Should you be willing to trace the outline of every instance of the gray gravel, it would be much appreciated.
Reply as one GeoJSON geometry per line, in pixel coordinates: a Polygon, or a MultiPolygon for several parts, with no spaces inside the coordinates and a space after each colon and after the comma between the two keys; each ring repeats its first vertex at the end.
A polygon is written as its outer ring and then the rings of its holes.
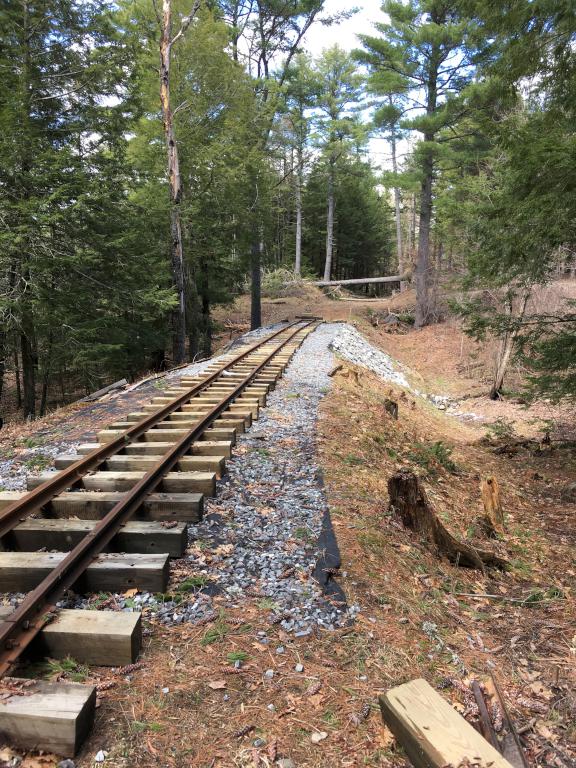
{"type": "Polygon", "coordinates": [[[330,348],[344,358],[355,364],[363,366],[371,370],[385,380],[409,389],[410,385],[403,373],[398,370],[399,364],[392,359],[389,355],[371,345],[364,336],[347,323],[339,326],[337,331],[330,344],[330,348]]]}
{"type": "Polygon", "coordinates": [[[373,371],[384,380],[405,388],[413,395],[426,399],[440,410],[445,411],[462,420],[471,421],[484,421],[483,417],[473,413],[462,411],[458,400],[449,396],[425,393],[412,386],[402,371],[403,366],[383,351],[372,346],[366,338],[352,326],[347,324],[341,324],[329,347],[342,358],[373,371]]]}
{"type": "MultiPolygon", "coordinates": [[[[204,521],[189,527],[189,547],[187,555],[178,565],[189,573],[199,587],[195,592],[182,594],[178,599],[145,593],[128,598],[116,593],[104,607],[130,611],[139,610],[165,624],[194,623],[217,615],[214,595],[231,607],[239,606],[248,592],[269,614],[270,621],[299,637],[310,635],[315,627],[330,629],[347,624],[359,611],[359,606],[338,606],[328,601],[311,575],[319,557],[317,544],[327,504],[317,463],[315,440],[318,405],[332,384],[328,374],[334,364],[334,357],[329,348],[339,325],[323,325],[308,337],[297,353],[250,431],[240,437],[232,459],[227,461],[227,474],[218,484],[217,498],[207,500],[204,521]]],[[[81,597],[71,597],[60,603],[61,607],[89,607],[89,601],[81,597]]],[[[284,647],[270,648],[274,654],[283,654],[284,647]]],[[[21,596],[6,596],[14,606],[21,596]]],[[[265,644],[268,638],[262,631],[257,639],[265,644]]],[[[268,327],[252,337],[270,333],[268,327]]]]}
{"type": "MultiPolygon", "coordinates": [[[[337,326],[324,324],[304,342],[252,429],[239,439],[233,458],[227,462],[227,475],[219,484],[217,498],[207,501],[206,518],[189,529],[192,554],[188,557],[195,574],[231,605],[238,605],[247,592],[260,600],[263,607],[270,610],[270,618],[297,636],[310,635],[314,626],[334,628],[347,622],[358,608],[338,608],[327,602],[311,574],[318,558],[316,544],[327,505],[316,460],[315,437],[318,404],[330,387],[329,372],[335,363],[329,347],[337,326]]],[[[203,593],[199,598],[184,605],[169,603],[158,608],[156,616],[166,623],[198,620],[212,610],[210,597],[203,593]]],[[[284,649],[280,647],[274,650],[280,655],[284,649]]]]}
{"type": "MultiPolygon", "coordinates": [[[[146,593],[128,599],[119,594],[106,601],[106,607],[129,611],[140,610],[166,624],[194,623],[217,615],[214,595],[231,607],[240,606],[246,595],[259,600],[262,608],[270,611],[270,620],[296,636],[308,636],[316,628],[332,629],[347,624],[360,610],[359,606],[338,606],[326,600],[318,584],[311,575],[320,555],[318,541],[327,505],[318,467],[315,439],[319,403],[331,386],[329,374],[335,363],[333,351],[352,362],[368,367],[386,380],[405,387],[417,395],[393,359],[374,347],[350,325],[322,324],[302,345],[250,431],[240,437],[232,459],[227,462],[227,474],[218,484],[217,498],[207,500],[205,518],[201,523],[189,526],[189,546],[186,557],[178,565],[195,580],[192,592],[181,593],[178,599],[146,593]]],[[[73,597],[61,603],[61,607],[89,607],[88,599],[73,597]]],[[[234,346],[269,333],[281,325],[248,334],[235,342],[234,346]]],[[[200,372],[212,361],[203,361],[179,371],[178,375],[200,372]]],[[[428,396],[440,409],[450,409],[454,406],[442,397],[428,396]]],[[[41,448],[44,454],[56,455],[62,451],[62,445],[41,448]]],[[[5,599],[16,606],[21,596],[8,594],[5,599]]],[[[265,632],[259,632],[258,641],[268,642],[265,632]]],[[[280,646],[270,651],[281,655],[285,650],[280,646]]]]}

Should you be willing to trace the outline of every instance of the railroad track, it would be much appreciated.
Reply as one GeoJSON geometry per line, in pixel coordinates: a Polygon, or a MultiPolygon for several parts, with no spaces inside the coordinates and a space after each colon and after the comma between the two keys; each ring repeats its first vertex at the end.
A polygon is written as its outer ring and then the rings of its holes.
{"type": "Polygon", "coordinates": [[[216,481],[224,474],[226,459],[231,456],[237,433],[248,429],[297,348],[315,327],[315,319],[297,321],[251,345],[227,354],[218,364],[212,363],[201,376],[184,376],[137,411],[97,433],[97,442],[79,446],[79,455],[57,457],[55,464],[57,471],[28,477],[28,492],[0,492],[0,592],[28,593],[15,611],[0,608],[0,676],[4,676],[0,698],[0,731],[20,747],[45,749],[66,757],[75,755],[92,726],[96,701],[95,687],[74,683],[49,683],[8,677],[25,653],[60,658],[70,655],[83,664],[121,666],[135,662],[141,646],[141,614],[109,611],[55,610],[56,603],[71,589],[82,594],[99,591],[121,592],[131,589],[165,593],[169,581],[169,559],[183,557],[187,543],[187,524],[201,520],[204,497],[216,495],[216,481]]]}

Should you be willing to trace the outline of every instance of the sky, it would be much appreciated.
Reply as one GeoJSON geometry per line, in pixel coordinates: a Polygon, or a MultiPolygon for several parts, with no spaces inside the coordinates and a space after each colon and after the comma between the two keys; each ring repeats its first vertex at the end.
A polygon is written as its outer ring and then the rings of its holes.
{"type": "MultiPolygon", "coordinates": [[[[334,14],[347,10],[352,6],[360,10],[350,18],[330,27],[325,27],[319,24],[313,25],[306,37],[305,44],[306,49],[314,56],[320,55],[323,49],[336,44],[349,51],[360,46],[357,34],[378,34],[372,25],[376,22],[382,22],[387,19],[381,10],[381,0],[358,0],[354,3],[347,0],[326,0],[324,7],[327,14],[334,14]]],[[[374,137],[369,141],[369,154],[373,165],[386,169],[390,168],[391,162],[388,144],[385,140],[374,137]]]]}
{"type": "Polygon", "coordinates": [[[374,34],[373,22],[384,21],[385,17],[381,10],[381,0],[359,0],[351,3],[347,0],[326,0],[324,7],[327,14],[334,14],[347,10],[352,6],[356,7],[360,10],[351,18],[331,27],[325,27],[321,25],[314,25],[309,32],[306,39],[306,46],[312,54],[316,56],[321,53],[322,49],[338,43],[342,47],[349,50],[359,46],[358,34],[374,34]]]}

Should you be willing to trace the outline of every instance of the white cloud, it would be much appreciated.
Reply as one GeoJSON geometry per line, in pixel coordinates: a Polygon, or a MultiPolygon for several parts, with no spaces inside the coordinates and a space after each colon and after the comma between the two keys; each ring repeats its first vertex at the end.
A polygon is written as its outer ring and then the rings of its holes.
{"type": "Polygon", "coordinates": [[[336,44],[347,50],[360,46],[357,34],[375,34],[374,23],[385,21],[386,17],[382,12],[380,0],[360,0],[354,4],[346,0],[326,0],[324,7],[327,14],[332,15],[348,10],[352,7],[356,7],[360,10],[350,18],[334,25],[327,27],[318,24],[312,26],[306,37],[305,46],[313,56],[317,56],[326,48],[336,44]]]}

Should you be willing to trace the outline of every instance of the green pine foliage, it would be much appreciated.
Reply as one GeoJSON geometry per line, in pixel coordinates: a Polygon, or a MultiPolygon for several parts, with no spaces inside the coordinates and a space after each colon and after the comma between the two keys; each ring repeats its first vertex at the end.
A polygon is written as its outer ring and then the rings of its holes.
{"type": "MultiPolygon", "coordinates": [[[[336,203],[334,279],[350,279],[388,273],[393,248],[392,244],[393,232],[390,201],[386,192],[377,189],[377,179],[369,165],[356,156],[339,159],[335,191],[336,203]]],[[[304,250],[307,266],[318,274],[322,273],[325,254],[326,214],[326,161],[321,159],[312,168],[304,196],[304,209],[307,213],[304,230],[304,250]]]]}
{"type": "MultiPolygon", "coordinates": [[[[348,17],[327,14],[323,0],[257,4],[244,0],[201,3],[190,24],[185,22],[194,0],[172,0],[173,34],[178,35],[171,54],[171,99],[183,187],[179,210],[183,233],[188,356],[208,355],[213,345],[213,307],[231,302],[251,282],[253,325],[260,322],[259,276],[269,273],[358,278],[414,269],[417,325],[433,321],[439,280],[461,291],[459,309],[471,334],[500,344],[504,364],[516,354],[528,370],[527,385],[534,397],[576,398],[574,359],[576,328],[573,305],[538,308],[531,297],[573,263],[576,249],[576,138],[576,19],[570,2],[515,0],[505,4],[475,0],[385,0],[386,18],[352,55],[335,45],[315,59],[306,53],[306,35],[314,24],[334,24],[348,17]],[[394,162],[377,172],[370,165],[367,140],[371,131],[394,147],[394,162]]],[[[158,77],[161,19],[152,0],[42,0],[2,5],[0,17],[0,395],[21,390],[20,414],[29,418],[122,377],[132,378],[170,364],[171,320],[177,301],[171,268],[170,201],[158,77]]]]}

